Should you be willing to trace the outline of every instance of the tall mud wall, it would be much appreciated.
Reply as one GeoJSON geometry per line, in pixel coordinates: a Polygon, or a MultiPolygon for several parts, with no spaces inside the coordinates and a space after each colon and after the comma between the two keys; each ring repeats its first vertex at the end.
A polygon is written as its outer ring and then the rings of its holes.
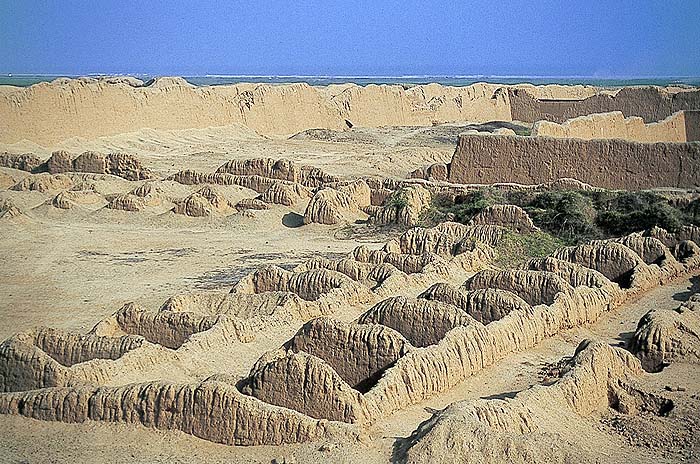
{"type": "Polygon", "coordinates": [[[688,139],[687,130],[693,127],[686,121],[685,112],[678,112],[661,121],[645,124],[643,119],[635,116],[626,118],[622,112],[616,111],[608,113],[600,113],[574,118],[560,124],[549,121],[539,121],[535,123],[532,132],[532,136],[546,136],[560,138],[600,139],[621,139],[642,142],[685,142],[698,139],[688,139]]]}
{"type": "Polygon", "coordinates": [[[537,137],[474,135],[461,135],[450,166],[449,181],[455,183],[486,183],[509,182],[528,184],[537,184],[561,178],[574,178],[598,187],[633,190],[657,187],[693,188],[700,186],[700,143],[642,143],[619,140],[590,140],[537,137]]]}
{"type": "Polygon", "coordinates": [[[370,85],[363,87],[352,84],[316,87],[305,84],[272,85],[243,83],[235,85],[196,87],[179,78],[160,78],[145,85],[137,81],[109,81],[102,79],[82,78],[77,79],[60,79],[23,88],[0,85],[0,143],[14,143],[25,139],[43,145],[54,144],[71,137],[93,138],[144,129],[176,129],[203,128],[236,124],[244,125],[263,135],[290,135],[310,128],[345,129],[351,124],[362,126],[401,125],[430,125],[434,122],[459,121],[484,122],[498,120],[511,120],[507,92],[499,91],[500,85],[476,84],[465,87],[448,87],[432,84],[405,89],[399,85],[370,85]]]}
{"type": "Polygon", "coordinates": [[[695,111],[685,111],[684,116],[686,128],[686,137],[688,141],[700,141],[700,110],[695,111]]]}
{"type": "MultiPolygon", "coordinates": [[[[26,87],[0,86],[0,143],[14,143],[25,140],[49,147],[71,137],[93,138],[147,129],[173,130],[235,125],[245,126],[260,134],[270,136],[286,136],[312,128],[340,130],[353,126],[374,127],[400,125],[404,126],[467,121],[476,123],[517,120],[528,122],[546,120],[560,123],[579,116],[620,110],[626,117],[637,116],[648,122],[661,121],[677,111],[700,110],[700,90],[683,90],[655,87],[628,87],[616,92],[592,87],[574,86],[506,86],[482,83],[461,87],[453,87],[436,84],[419,85],[408,88],[398,85],[366,85],[345,84],[317,87],[302,83],[279,85],[243,83],[232,85],[197,87],[178,77],[163,77],[145,84],[135,79],[63,78],[26,87]]],[[[696,123],[693,130],[700,133],[696,123]]]]}
{"type": "Polygon", "coordinates": [[[547,99],[536,99],[526,89],[511,88],[508,93],[511,106],[512,119],[525,122],[533,122],[544,120],[562,123],[569,119],[596,113],[603,113],[615,111],[621,111],[626,117],[633,116],[641,117],[647,123],[663,120],[677,111],[692,110],[700,110],[700,90],[693,90],[674,92],[658,87],[627,87],[622,89],[614,95],[607,93],[601,93],[581,100],[547,99]]]}

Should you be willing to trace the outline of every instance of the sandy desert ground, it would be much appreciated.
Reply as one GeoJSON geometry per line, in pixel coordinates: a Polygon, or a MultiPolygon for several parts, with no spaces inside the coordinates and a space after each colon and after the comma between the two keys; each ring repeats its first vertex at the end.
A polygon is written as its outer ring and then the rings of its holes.
{"type": "MultiPolygon", "coordinates": [[[[203,116],[188,129],[180,116],[171,127],[140,127],[132,121],[96,125],[83,133],[53,123],[44,136],[33,126],[20,133],[24,114],[51,107],[41,99],[49,83],[19,95],[4,87],[0,109],[12,122],[0,140],[4,166],[0,168],[0,340],[0,462],[574,462],[698,462],[700,453],[700,228],[691,221],[668,231],[650,227],[625,236],[574,243],[554,236],[519,206],[483,205],[460,225],[460,215],[436,213],[437,199],[448,198],[452,207],[485,186],[464,185],[425,169],[454,166],[461,134],[474,130],[484,137],[529,137],[535,121],[513,120],[507,91],[484,85],[469,89],[421,89],[429,108],[416,107],[416,90],[372,89],[369,97],[349,86],[325,90],[324,97],[345,109],[339,116],[367,123],[343,128],[332,108],[274,131],[273,105],[293,105],[282,90],[250,90],[283,95],[244,121],[207,127],[203,116]],[[390,111],[372,111],[372,96],[400,94],[390,111]],[[27,152],[46,164],[27,168],[17,157],[27,152]],[[523,256],[513,257],[513,244],[530,243],[523,256]],[[442,96],[466,98],[453,109],[442,96]],[[476,100],[470,113],[465,94],[476,100]],[[113,162],[111,152],[129,155],[113,162]]],[[[496,184],[501,192],[601,192],[576,180],[553,181],[535,186],[496,184]]],[[[618,91],[554,87],[529,89],[539,99],[613,98],[618,91]]],[[[659,185],[655,192],[676,209],[699,203],[700,190],[687,185],[659,185]]],[[[219,105],[233,89],[183,90],[164,80],[156,109],[167,108],[173,91],[188,101],[207,91],[219,105]]],[[[690,152],[687,173],[698,168],[697,141],[669,141],[690,152]]],[[[664,89],[671,96],[687,90],[664,89]]],[[[306,89],[293,98],[310,98],[306,89]]]]}

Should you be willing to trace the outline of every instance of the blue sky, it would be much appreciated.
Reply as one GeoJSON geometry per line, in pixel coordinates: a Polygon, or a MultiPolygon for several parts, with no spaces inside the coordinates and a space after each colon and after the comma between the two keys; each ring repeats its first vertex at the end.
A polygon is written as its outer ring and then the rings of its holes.
{"type": "Polygon", "coordinates": [[[700,0],[472,1],[332,1],[289,0],[281,1],[220,1],[100,0],[70,1],[0,0],[0,73],[84,73],[338,75],[522,75],[620,77],[647,76],[700,76],[700,0]]]}

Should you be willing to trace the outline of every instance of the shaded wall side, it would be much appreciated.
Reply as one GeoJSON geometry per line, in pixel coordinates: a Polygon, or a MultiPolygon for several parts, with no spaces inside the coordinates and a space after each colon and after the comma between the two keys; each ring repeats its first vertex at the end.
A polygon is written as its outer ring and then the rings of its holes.
{"type": "Polygon", "coordinates": [[[685,122],[686,140],[690,142],[693,141],[700,141],[700,111],[685,111],[685,122]]]}
{"type": "Polygon", "coordinates": [[[450,166],[450,181],[456,183],[482,183],[513,182],[527,184],[536,184],[567,177],[571,177],[598,187],[634,190],[657,187],[673,187],[692,188],[700,185],[700,143],[642,143],[619,140],[587,140],[562,138],[478,135],[462,135],[450,166]]]}

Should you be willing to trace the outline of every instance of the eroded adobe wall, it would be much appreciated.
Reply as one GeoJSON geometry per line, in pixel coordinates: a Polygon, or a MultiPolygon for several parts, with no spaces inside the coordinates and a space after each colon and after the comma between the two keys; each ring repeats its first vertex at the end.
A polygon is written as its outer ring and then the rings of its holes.
{"type": "Polygon", "coordinates": [[[700,141],[700,109],[695,111],[684,111],[685,126],[686,136],[687,141],[700,141]]]}
{"type": "Polygon", "coordinates": [[[539,121],[535,123],[532,132],[532,136],[546,136],[560,138],[600,139],[621,139],[642,142],[687,142],[687,127],[684,111],[675,113],[662,121],[645,124],[643,119],[635,116],[626,118],[622,112],[615,111],[608,113],[599,113],[575,118],[568,120],[562,124],[549,121],[539,121]]]}
{"type": "Polygon", "coordinates": [[[429,125],[434,122],[459,121],[477,121],[482,122],[510,120],[510,109],[507,94],[500,85],[479,83],[463,87],[452,87],[433,84],[415,86],[407,89],[399,85],[376,85],[360,86],[352,84],[317,87],[302,83],[277,85],[243,83],[234,85],[195,87],[181,78],[165,77],[146,83],[87,78],[61,79],[24,88],[4,86],[0,96],[0,142],[13,143],[26,139],[46,147],[71,137],[91,138],[146,129],[181,129],[236,125],[246,126],[260,134],[287,136],[310,128],[347,129],[347,121],[356,126],[375,127],[389,125],[429,125]]]}
{"type": "Polygon", "coordinates": [[[643,143],[609,139],[597,140],[587,140],[564,138],[476,135],[461,135],[450,168],[450,181],[454,183],[486,183],[509,182],[528,184],[537,184],[561,178],[574,178],[598,187],[634,190],[657,187],[670,187],[693,188],[700,185],[700,143],[643,143]]]}
{"type": "Polygon", "coordinates": [[[542,100],[535,98],[524,89],[509,89],[509,98],[511,106],[511,115],[513,120],[528,122],[533,122],[544,120],[561,123],[569,119],[590,114],[617,111],[621,111],[626,117],[635,116],[641,117],[647,123],[663,120],[677,111],[692,110],[700,110],[700,90],[683,91],[674,93],[662,88],[654,87],[628,87],[622,89],[614,95],[600,93],[581,100],[542,100]]]}

